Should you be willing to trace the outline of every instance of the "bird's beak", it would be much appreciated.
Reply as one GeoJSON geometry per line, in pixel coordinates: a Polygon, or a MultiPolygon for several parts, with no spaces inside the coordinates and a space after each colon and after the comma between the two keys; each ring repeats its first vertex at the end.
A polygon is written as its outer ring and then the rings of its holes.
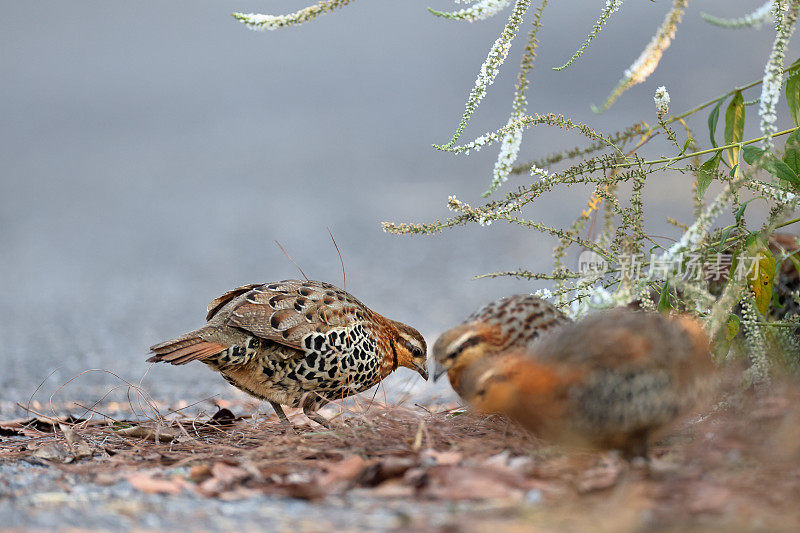
{"type": "Polygon", "coordinates": [[[415,362],[412,363],[412,364],[415,370],[420,374],[423,379],[427,381],[429,377],[429,375],[427,370],[424,366],[419,364],[415,362]]]}
{"type": "Polygon", "coordinates": [[[435,371],[433,375],[433,381],[436,382],[441,376],[445,374],[447,370],[446,368],[442,366],[437,364],[435,368],[435,371]]]}

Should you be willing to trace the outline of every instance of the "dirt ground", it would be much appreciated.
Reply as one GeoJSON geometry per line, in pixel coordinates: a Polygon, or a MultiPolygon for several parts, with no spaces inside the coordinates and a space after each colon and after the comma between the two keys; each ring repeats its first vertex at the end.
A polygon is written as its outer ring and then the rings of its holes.
{"type": "Polygon", "coordinates": [[[155,413],[155,404],[131,414],[128,406],[109,404],[88,412],[73,406],[71,417],[58,419],[39,413],[31,419],[0,421],[0,519],[5,530],[202,530],[259,529],[303,531],[354,530],[565,531],[711,530],[800,531],[800,406],[797,382],[775,385],[770,393],[734,394],[705,414],[685,421],[652,449],[649,460],[624,461],[612,452],[567,451],[544,444],[500,417],[477,416],[456,406],[400,407],[375,404],[332,406],[323,412],[333,419],[334,430],[322,429],[297,412],[291,414],[294,430],[283,426],[272,413],[249,416],[258,407],[253,403],[223,404],[213,416],[155,413]]]}

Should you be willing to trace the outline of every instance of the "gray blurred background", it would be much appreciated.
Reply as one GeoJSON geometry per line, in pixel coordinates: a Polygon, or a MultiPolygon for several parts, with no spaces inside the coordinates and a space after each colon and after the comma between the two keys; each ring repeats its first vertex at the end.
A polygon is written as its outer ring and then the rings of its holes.
{"type": "MultiPolygon", "coordinates": [[[[145,374],[147,346],[201,325],[209,300],[237,285],[299,276],[273,241],[279,240],[310,277],[341,285],[340,265],[326,228],[334,233],[346,264],[348,289],[377,311],[417,327],[432,342],[439,333],[490,299],[547,285],[511,280],[471,280],[474,275],[501,269],[549,269],[552,240],[537,233],[504,226],[458,228],[434,237],[398,237],[380,232],[380,221],[427,221],[448,216],[447,195],[477,204],[488,183],[496,148],[466,157],[436,152],[430,144],[448,140],[460,118],[468,90],[509,12],[475,25],[433,18],[424,7],[459,8],[449,1],[362,0],[303,27],[265,33],[251,32],[229,16],[230,11],[285,13],[307,5],[309,1],[185,0],[131,2],[85,1],[4,2],[0,34],[0,412],[14,411],[43,382],[37,398],[44,401],[63,383],[86,369],[103,368],[136,382],[145,374]]],[[[698,14],[742,15],[761,5],[761,0],[710,0],[693,2],[658,70],[646,83],[629,90],[606,115],[592,115],[589,105],[600,104],[654,33],[671,2],[626,2],[579,62],[560,74],[549,69],[564,62],[584,39],[599,13],[603,1],[555,2],[546,10],[529,98],[531,112],[559,112],[611,133],[638,120],[654,121],[653,91],[666,84],[676,113],[761,76],[774,33],[770,28],[737,32],[709,26],[698,14]]],[[[155,399],[195,401],[216,394],[226,398],[240,394],[199,364],[180,367],[154,366],[143,383],[155,399]]],[[[523,40],[519,38],[505,67],[464,136],[464,142],[506,123],[523,40]]],[[[664,233],[663,216],[688,217],[689,178],[671,174],[648,184],[649,230],[664,233]]],[[[555,226],[567,226],[585,204],[586,192],[577,189],[559,191],[526,214],[555,226]]],[[[581,138],[542,127],[525,133],[521,160],[584,143],[581,138]]],[[[108,374],[95,373],[78,377],[55,400],[93,399],[120,382],[108,374]]],[[[412,387],[422,396],[448,392],[425,384],[403,369],[385,385],[390,397],[412,387]]],[[[664,144],[650,143],[651,154],[669,151],[664,144]]],[[[750,107],[748,128],[756,132],[755,110],[750,107]]],[[[696,136],[708,145],[702,126],[696,136]]],[[[704,125],[705,112],[693,124],[704,125]]]]}

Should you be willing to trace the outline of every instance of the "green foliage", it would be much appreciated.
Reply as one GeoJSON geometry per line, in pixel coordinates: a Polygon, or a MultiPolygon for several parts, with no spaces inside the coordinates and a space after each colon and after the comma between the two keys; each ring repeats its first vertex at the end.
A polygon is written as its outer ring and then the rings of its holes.
{"type": "Polygon", "coordinates": [[[702,199],[706,191],[713,180],[718,174],[718,170],[721,160],[722,152],[716,152],[713,156],[699,167],[697,176],[696,195],[698,200],[702,199]]]}
{"type": "Polygon", "coordinates": [[[793,121],[796,126],[800,125],[800,64],[796,61],[790,68],[787,74],[786,93],[787,104],[793,121]]]}
{"type": "MultiPolygon", "coordinates": [[[[800,183],[797,173],[787,161],[795,164],[798,158],[798,154],[794,148],[790,148],[791,152],[787,151],[784,156],[784,160],[778,159],[769,149],[763,149],[752,146],[745,146],[743,149],[743,159],[749,164],[762,168],[778,179],[787,184],[795,184],[800,183]]],[[[788,187],[791,185],[784,185],[788,187]]]]}
{"type": "Polygon", "coordinates": [[[725,154],[729,164],[732,167],[738,165],[740,148],[737,144],[742,142],[743,136],[745,119],[744,106],[744,100],[741,91],[736,91],[726,111],[725,120],[725,143],[728,145],[736,145],[726,150],[725,154]]]}
{"type": "Polygon", "coordinates": [[[795,175],[800,175],[800,131],[796,131],[787,138],[784,148],[784,155],[782,160],[795,175]]]}
{"type": "Polygon", "coordinates": [[[657,306],[657,311],[661,313],[669,312],[672,308],[670,301],[669,283],[668,281],[664,283],[659,299],[657,306]]]}
{"type": "Polygon", "coordinates": [[[726,95],[717,100],[709,115],[708,120],[708,125],[710,140],[713,147],[715,148],[718,146],[715,139],[717,123],[718,123],[720,107],[726,98],[728,96],[726,95]]]}

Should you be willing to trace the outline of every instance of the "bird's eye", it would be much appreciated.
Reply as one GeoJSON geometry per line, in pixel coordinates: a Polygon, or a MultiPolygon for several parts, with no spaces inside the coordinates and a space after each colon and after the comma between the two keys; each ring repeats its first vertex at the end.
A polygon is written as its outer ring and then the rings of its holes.
{"type": "Polygon", "coordinates": [[[412,356],[415,358],[423,357],[422,356],[423,354],[420,348],[413,348],[412,352],[412,356]]]}

